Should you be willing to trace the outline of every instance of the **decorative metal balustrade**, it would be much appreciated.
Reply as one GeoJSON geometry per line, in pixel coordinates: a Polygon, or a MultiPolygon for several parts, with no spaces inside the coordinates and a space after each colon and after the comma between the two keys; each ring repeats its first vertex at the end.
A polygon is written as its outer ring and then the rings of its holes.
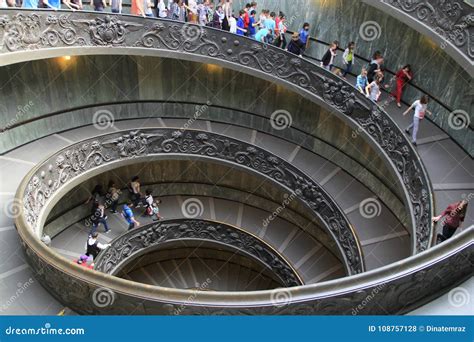
{"type": "Polygon", "coordinates": [[[248,255],[262,263],[265,267],[276,275],[285,287],[297,286],[304,284],[295,269],[276,251],[262,240],[238,228],[224,223],[195,219],[177,219],[163,221],[136,228],[121,235],[113,240],[108,248],[100,253],[95,262],[95,269],[102,272],[115,275],[123,267],[124,263],[128,263],[139,255],[145,255],[154,250],[166,242],[192,240],[216,242],[233,248],[248,255]]]}
{"type": "Polygon", "coordinates": [[[250,39],[210,28],[164,20],[83,12],[22,11],[0,10],[0,39],[4,42],[0,49],[0,66],[22,61],[63,55],[88,54],[133,54],[180,58],[208,63],[218,64],[273,81],[297,92],[341,116],[363,136],[367,137],[371,143],[392,166],[397,177],[405,190],[405,203],[410,211],[413,244],[412,251],[416,253],[429,248],[432,237],[432,192],[429,180],[422,163],[413,147],[401,130],[388,115],[349,84],[321,67],[275,47],[262,44],[250,39]]]}
{"type": "Polygon", "coordinates": [[[348,274],[356,274],[364,271],[363,257],[358,240],[342,210],[324,189],[304,173],[287,162],[260,148],[235,139],[208,132],[167,128],[160,129],[144,129],[140,131],[128,131],[100,136],[74,144],[56,153],[38,165],[26,184],[26,188],[21,197],[24,204],[22,215],[31,232],[41,236],[42,228],[41,218],[47,217],[48,205],[54,197],[64,195],[64,188],[73,180],[77,181],[91,171],[99,172],[102,168],[128,161],[134,161],[138,158],[151,158],[155,156],[192,156],[205,157],[243,167],[280,185],[294,194],[295,200],[299,200],[310,209],[320,224],[336,242],[348,274]]]}

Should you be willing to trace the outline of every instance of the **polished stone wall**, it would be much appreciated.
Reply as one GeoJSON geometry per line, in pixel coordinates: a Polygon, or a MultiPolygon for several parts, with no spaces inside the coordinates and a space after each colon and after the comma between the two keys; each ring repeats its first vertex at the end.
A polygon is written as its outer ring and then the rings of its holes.
{"type": "MultiPolygon", "coordinates": [[[[259,0],[257,9],[258,14],[264,7],[276,12],[282,10],[288,18],[288,26],[290,30],[299,30],[304,22],[309,22],[311,26],[311,35],[316,38],[327,42],[338,40],[344,46],[351,41],[355,41],[357,46],[356,53],[369,59],[374,51],[379,50],[385,55],[387,68],[394,71],[406,64],[411,64],[415,74],[414,83],[418,85],[447,105],[453,110],[463,110],[470,117],[471,127],[474,126],[474,83],[473,78],[434,42],[391,16],[360,1],[350,0],[259,0]],[[360,32],[364,25],[370,25],[379,29],[369,21],[375,21],[380,29],[376,34],[364,40],[360,32]]],[[[430,106],[434,114],[434,121],[451,135],[472,154],[474,153],[474,136],[473,131],[466,128],[458,130],[452,128],[449,124],[449,111],[433,103],[430,106]]],[[[313,44],[307,54],[320,59],[323,55],[327,47],[321,44],[313,44]]],[[[422,94],[414,88],[410,88],[406,93],[404,98],[407,102],[411,102],[422,94]]],[[[245,6],[246,0],[234,0],[234,10],[245,6]]],[[[367,62],[356,61],[355,71],[357,71],[367,62]]],[[[342,52],[336,57],[336,64],[341,66],[342,52]]]]}

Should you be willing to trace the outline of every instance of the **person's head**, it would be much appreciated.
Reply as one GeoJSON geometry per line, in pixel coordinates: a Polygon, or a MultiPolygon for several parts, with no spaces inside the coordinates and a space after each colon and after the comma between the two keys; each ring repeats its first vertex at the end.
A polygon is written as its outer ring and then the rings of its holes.
{"type": "Polygon", "coordinates": [[[250,16],[254,17],[256,15],[256,11],[255,10],[251,10],[250,15],[250,16]]]}
{"type": "Polygon", "coordinates": [[[378,50],[376,51],[375,51],[372,58],[374,60],[378,60],[376,59],[382,58],[382,53],[378,50]]]}
{"type": "Polygon", "coordinates": [[[139,176],[135,176],[132,178],[132,182],[138,182],[139,180],[139,176]]]}
{"type": "Polygon", "coordinates": [[[420,103],[423,104],[427,104],[429,101],[429,97],[427,95],[423,95],[420,99],[420,103]]]}
{"type": "Polygon", "coordinates": [[[270,15],[270,16],[273,20],[276,16],[276,13],[275,12],[271,12],[270,15]]]}
{"type": "Polygon", "coordinates": [[[254,0],[252,3],[251,1],[251,7],[255,9],[257,8],[257,4],[254,0]]]}
{"type": "Polygon", "coordinates": [[[379,84],[382,82],[383,78],[383,74],[377,74],[375,78],[376,83],[379,84]]]}
{"type": "Polygon", "coordinates": [[[336,40],[332,42],[330,48],[333,50],[337,49],[339,45],[339,42],[336,40]]]}
{"type": "Polygon", "coordinates": [[[408,64],[404,66],[403,67],[402,69],[408,72],[412,71],[411,70],[411,66],[412,65],[408,64]]]}
{"type": "Polygon", "coordinates": [[[219,12],[222,12],[223,10],[222,6],[219,5],[217,8],[218,13],[219,12]]]}
{"type": "Polygon", "coordinates": [[[126,202],[126,204],[128,207],[132,207],[133,205],[133,201],[129,200],[126,202]]]}
{"type": "Polygon", "coordinates": [[[466,211],[467,211],[468,201],[466,200],[461,200],[458,204],[457,210],[459,214],[465,215],[466,211]]]}
{"type": "Polygon", "coordinates": [[[93,193],[101,193],[103,189],[103,186],[101,184],[97,184],[97,186],[96,184],[92,192],[93,193]]]}
{"type": "Polygon", "coordinates": [[[92,233],[91,237],[94,239],[97,239],[99,235],[98,232],[93,232],[95,233],[92,233]]]}
{"type": "Polygon", "coordinates": [[[348,48],[349,50],[353,50],[355,47],[355,42],[351,41],[353,42],[351,42],[348,44],[348,48]]]}
{"type": "Polygon", "coordinates": [[[245,11],[244,10],[240,10],[239,13],[239,17],[242,17],[245,13],[245,11]]]}
{"type": "Polygon", "coordinates": [[[246,11],[247,10],[251,8],[251,4],[249,3],[248,2],[245,6],[246,11]]]}
{"type": "Polygon", "coordinates": [[[148,196],[152,194],[152,190],[150,189],[146,189],[145,194],[146,192],[147,197],[148,196]]]}
{"type": "Polygon", "coordinates": [[[278,15],[278,17],[281,19],[279,20],[283,20],[285,17],[285,15],[284,14],[281,10],[278,15]]]}
{"type": "Polygon", "coordinates": [[[367,70],[365,67],[361,69],[361,75],[363,76],[367,76],[367,70]]]}
{"type": "Polygon", "coordinates": [[[303,25],[303,30],[308,31],[309,31],[310,25],[309,23],[305,22],[303,25]]]}
{"type": "Polygon", "coordinates": [[[299,33],[295,32],[292,34],[292,40],[294,41],[298,41],[300,37],[299,33]]]}
{"type": "Polygon", "coordinates": [[[160,199],[156,199],[154,203],[156,205],[157,205],[161,204],[161,200],[160,199]]]}

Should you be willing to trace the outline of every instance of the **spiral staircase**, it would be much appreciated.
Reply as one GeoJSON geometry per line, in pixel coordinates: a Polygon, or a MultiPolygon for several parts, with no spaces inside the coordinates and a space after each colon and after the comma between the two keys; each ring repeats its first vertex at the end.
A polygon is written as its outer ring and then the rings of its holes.
{"type": "MultiPolygon", "coordinates": [[[[374,105],[352,87],[352,80],[345,82],[310,61],[229,33],[162,20],[111,16],[95,13],[0,10],[4,44],[0,51],[0,69],[11,78],[3,85],[6,110],[16,105],[7,95],[21,89],[32,94],[41,87],[25,70],[40,71],[62,61],[62,56],[73,56],[78,64],[91,62],[95,70],[107,69],[102,76],[110,77],[107,55],[116,55],[118,64],[156,75],[170,90],[157,100],[145,77],[137,95],[116,93],[110,97],[94,94],[90,103],[79,106],[66,90],[65,101],[40,93],[42,115],[33,118],[19,111],[14,120],[6,122],[2,134],[2,199],[6,215],[1,216],[2,254],[0,277],[2,296],[7,299],[1,309],[6,314],[55,314],[66,306],[68,314],[350,314],[362,303],[356,314],[434,313],[453,287],[472,288],[472,210],[468,211],[464,227],[449,241],[435,246],[436,227],[431,224],[431,216],[464,195],[469,200],[473,190],[473,158],[434,123],[426,122],[415,150],[402,130],[409,120],[384,96],[382,106],[374,105]],[[89,205],[84,205],[93,186],[113,179],[122,189],[121,206],[127,197],[126,183],[133,175],[140,175],[143,189],[150,189],[161,198],[160,221],[140,216],[142,209],[134,209],[141,226],[130,231],[120,214],[107,213],[111,233],[100,235],[100,241],[111,245],[96,258],[93,271],[73,262],[83,251],[88,232],[89,205]],[[252,107],[243,100],[255,95],[254,89],[244,90],[242,81],[258,82],[280,94],[252,107]],[[207,79],[189,76],[182,81],[176,73],[185,70],[197,74],[204,67],[207,79]],[[228,87],[235,96],[224,101],[215,92],[228,87]],[[146,57],[163,66],[148,72],[146,57]],[[314,107],[319,108],[317,129],[311,126],[314,107]],[[133,61],[118,58],[122,55],[136,56],[133,61]],[[292,115],[284,109],[303,108],[292,115]],[[44,236],[51,237],[51,243],[45,244],[44,236]],[[97,302],[105,293],[106,303],[97,302]]],[[[51,79],[55,88],[70,77],[85,87],[87,78],[66,68],[51,79]]]]}

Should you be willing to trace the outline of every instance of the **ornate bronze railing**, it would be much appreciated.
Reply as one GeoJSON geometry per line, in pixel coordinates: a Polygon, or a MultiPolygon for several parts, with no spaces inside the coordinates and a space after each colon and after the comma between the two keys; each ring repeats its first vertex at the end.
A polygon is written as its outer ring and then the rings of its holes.
{"type": "Polygon", "coordinates": [[[127,264],[138,256],[147,254],[166,242],[191,240],[196,241],[209,241],[229,246],[259,261],[270,271],[274,273],[285,287],[291,287],[305,284],[297,272],[284,257],[261,239],[243,230],[225,223],[195,219],[177,219],[158,222],[137,228],[120,235],[111,242],[109,247],[100,253],[94,262],[94,269],[109,274],[115,275],[127,264]]]}
{"type": "Polygon", "coordinates": [[[363,257],[358,239],[342,210],[324,189],[304,173],[287,162],[260,148],[241,141],[213,133],[191,130],[163,128],[159,129],[144,129],[140,131],[126,131],[100,136],[77,143],[57,152],[35,167],[32,174],[27,178],[25,190],[19,194],[23,204],[20,227],[23,223],[27,223],[26,230],[41,237],[44,220],[51,209],[51,204],[58,200],[72,184],[85,180],[88,174],[98,173],[119,163],[123,165],[127,162],[135,162],[139,158],[151,159],[157,157],[195,156],[209,158],[215,161],[231,163],[267,178],[290,192],[298,200],[311,210],[321,227],[327,231],[337,244],[348,274],[356,274],[364,271],[363,257]]]}
{"type": "Polygon", "coordinates": [[[416,30],[431,37],[455,60],[472,75],[474,71],[474,6],[469,1],[455,0],[373,0],[363,0],[364,2],[381,10],[410,26],[416,30]]]}
{"type": "Polygon", "coordinates": [[[432,235],[432,191],[428,176],[418,155],[406,137],[390,116],[357,91],[353,86],[324,69],[307,60],[299,58],[278,48],[262,44],[250,39],[214,29],[165,20],[147,19],[130,16],[119,16],[88,12],[0,10],[0,38],[3,42],[0,52],[0,66],[23,61],[66,55],[107,54],[131,54],[170,57],[217,64],[273,81],[289,88],[333,112],[342,118],[373,145],[394,169],[394,173],[405,190],[405,203],[411,212],[412,248],[414,254],[430,247],[432,235]]]}

